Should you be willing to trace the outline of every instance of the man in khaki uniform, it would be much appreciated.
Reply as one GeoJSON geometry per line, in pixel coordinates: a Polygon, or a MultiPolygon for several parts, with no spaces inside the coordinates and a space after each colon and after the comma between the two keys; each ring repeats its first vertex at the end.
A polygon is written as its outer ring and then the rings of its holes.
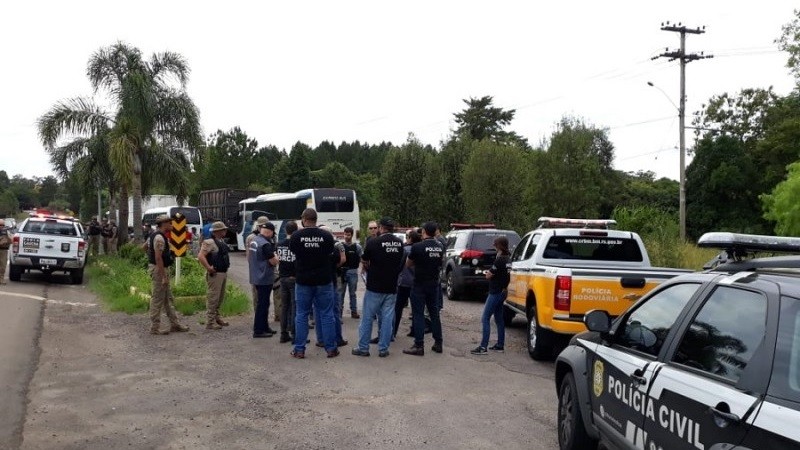
{"type": "Polygon", "coordinates": [[[212,224],[211,229],[212,238],[203,241],[198,256],[199,263],[206,269],[207,295],[207,312],[206,329],[213,330],[218,330],[229,324],[221,319],[219,315],[219,309],[224,299],[226,286],[227,272],[230,264],[227,244],[223,241],[227,228],[223,222],[217,221],[212,224]]]}
{"type": "Polygon", "coordinates": [[[9,233],[8,229],[5,228],[5,223],[3,219],[0,219],[0,284],[6,284],[5,278],[5,274],[8,258],[8,251],[12,243],[12,239],[9,233]]]}
{"type": "Polygon", "coordinates": [[[150,333],[156,335],[165,335],[171,332],[187,332],[189,328],[179,323],[174,306],[174,298],[171,292],[168,267],[172,265],[174,258],[170,252],[165,233],[172,231],[172,222],[169,216],[161,215],[156,218],[157,229],[150,236],[148,240],[148,257],[149,261],[148,272],[152,281],[152,290],[150,308],[151,329],[150,333]],[[160,316],[163,308],[171,324],[168,330],[160,330],[160,316]]]}

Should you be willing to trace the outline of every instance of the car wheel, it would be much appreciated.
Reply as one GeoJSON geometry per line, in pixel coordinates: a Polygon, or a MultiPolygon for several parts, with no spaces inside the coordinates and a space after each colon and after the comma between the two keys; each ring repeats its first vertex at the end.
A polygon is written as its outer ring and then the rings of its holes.
{"type": "Polygon", "coordinates": [[[70,272],[71,280],[73,284],[82,284],[83,282],[84,269],[82,268],[80,269],[75,269],[70,272]]]}
{"type": "Polygon", "coordinates": [[[516,314],[516,312],[504,305],[503,310],[503,317],[504,323],[507,327],[511,325],[516,314]]]}
{"type": "Polygon", "coordinates": [[[596,443],[588,435],[586,431],[580,409],[578,395],[576,385],[573,374],[570,372],[565,375],[559,388],[558,419],[558,434],[559,446],[561,450],[580,450],[596,448],[596,443]]]}
{"type": "Polygon", "coordinates": [[[13,265],[15,264],[10,264],[9,269],[9,279],[16,282],[21,280],[21,277],[23,270],[21,266],[13,265]]]}
{"type": "Polygon", "coordinates": [[[459,294],[456,289],[455,283],[454,276],[452,271],[448,271],[446,275],[445,292],[449,300],[456,301],[459,294]]]}
{"type": "Polygon", "coordinates": [[[528,315],[528,324],[527,328],[528,334],[528,351],[531,358],[535,360],[542,360],[550,358],[552,354],[552,342],[550,331],[544,329],[539,326],[535,308],[530,308],[528,315]]]}

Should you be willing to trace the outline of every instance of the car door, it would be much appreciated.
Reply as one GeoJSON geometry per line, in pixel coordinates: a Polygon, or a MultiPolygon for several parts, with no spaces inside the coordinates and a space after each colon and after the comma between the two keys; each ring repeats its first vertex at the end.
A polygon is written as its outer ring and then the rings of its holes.
{"type": "MultiPolygon", "coordinates": [[[[777,311],[773,320],[768,318],[768,307],[770,295],[766,292],[731,284],[716,286],[704,300],[687,316],[688,320],[666,357],[668,362],[655,374],[648,400],[654,403],[653,415],[647,414],[643,432],[645,448],[664,449],[689,449],[732,448],[742,442],[748,430],[761,396],[765,393],[768,375],[764,367],[769,367],[775,338],[767,339],[768,319],[777,321],[777,311]]],[[[777,309],[777,288],[772,297],[777,309]]]]}
{"type": "MultiPolygon", "coordinates": [[[[510,282],[507,291],[507,298],[512,299],[517,298],[520,292],[524,293],[525,285],[524,279],[522,276],[523,272],[519,263],[523,258],[526,246],[530,240],[532,235],[528,233],[522,240],[513,251],[510,257],[510,282]]],[[[519,303],[518,299],[515,303],[519,303]]]]}
{"type": "Polygon", "coordinates": [[[609,441],[619,448],[641,448],[643,423],[646,416],[654,413],[654,404],[648,401],[647,392],[654,374],[662,364],[659,358],[671,338],[678,323],[678,319],[700,287],[700,282],[685,282],[663,287],[635,306],[617,320],[607,341],[588,350],[587,354],[593,388],[590,396],[594,422],[609,441]]]}

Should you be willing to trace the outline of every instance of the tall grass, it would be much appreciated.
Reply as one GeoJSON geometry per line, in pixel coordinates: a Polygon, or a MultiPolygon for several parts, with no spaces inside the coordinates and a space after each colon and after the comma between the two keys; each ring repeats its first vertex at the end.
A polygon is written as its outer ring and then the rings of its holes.
{"type": "Polygon", "coordinates": [[[619,207],[614,210],[613,217],[617,222],[619,229],[638,233],[644,242],[653,266],[683,268],[695,270],[701,269],[705,263],[713,258],[719,252],[712,249],[702,249],[690,242],[681,240],[679,236],[679,226],[676,214],[652,206],[640,206],[638,207],[619,207]]]}
{"type": "MultiPolygon", "coordinates": [[[[129,314],[142,313],[148,310],[151,290],[151,280],[146,270],[146,256],[142,259],[143,251],[131,244],[129,248],[124,247],[119,250],[124,257],[102,256],[93,259],[87,270],[89,278],[89,286],[103,301],[109,310],[125,312],[129,314]]],[[[176,310],[185,315],[192,315],[205,309],[206,287],[205,272],[194,257],[183,257],[180,284],[174,285],[174,265],[171,269],[172,288],[176,310]]],[[[242,314],[251,310],[251,300],[235,283],[229,282],[226,287],[225,299],[220,311],[221,315],[226,316],[242,314]]]]}

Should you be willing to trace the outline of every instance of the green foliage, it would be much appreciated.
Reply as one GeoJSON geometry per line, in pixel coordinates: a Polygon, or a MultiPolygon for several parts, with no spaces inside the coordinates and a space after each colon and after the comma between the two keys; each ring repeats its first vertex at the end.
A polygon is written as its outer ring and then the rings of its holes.
{"type": "Polygon", "coordinates": [[[268,181],[263,175],[267,168],[265,158],[259,156],[258,142],[250,137],[237,126],[228,131],[219,130],[211,136],[205,148],[199,152],[201,156],[196,163],[196,170],[202,173],[200,184],[200,190],[224,188],[246,189],[251,183],[258,181],[268,181]]]}
{"type": "Polygon", "coordinates": [[[480,98],[471,98],[462,100],[468,107],[460,112],[454,114],[456,123],[458,127],[454,134],[478,141],[487,139],[495,142],[516,145],[522,148],[528,148],[527,140],[513,132],[504,131],[503,128],[509,125],[514,117],[516,110],[504,110],[499,107],[492,106],[493,96],[484,96],[480,98]]]}
{"type": "Polygon", "coordinates": [[[148,257],[146,252],[141,245],[128,242],[119,247],[118,252],[119,257],[126,260],[134,267],[143,268],[147,268],[148,262],[148,257]]]}
{"type": "Polygon", "coordinates": [[[441,224],[447,224],[465,220],[466,210],[464,203],[462,183],[464,183],[464,168],[468,161],[477,141],[462,136],[458,138],[454,137],[444,144],[442,151],[435,155],[426,168],[422,181],[422,192],[429,192],[437,194],[420,197],[420,205],[423,216],[434,220],[441,224]]]}
{"type": "Polygon", "coordinates": [[[293,147],[287,158],[280,161],[275,167],[273,171],[273,176],[274,184],[279,192],[293,192],[311,187],[312,183],[311,170],[311,150],[309,146],[298,141],[293,147]]]}
{"type": "Polygon", "coordinates": [[[15,215],[19,210],[19,203],[15,194],[11,190],[7,190],[0,193],[0,216],[5,217],[9,217],[15,215]]]}
{"type": "Polygon", "coordinates": [[[786,65],[798,81],[800,81],[800,9],[794,11],[795,16],[792,21],[782,27],[782,34],[776,41],[779,45],[780,49],[789,53],[789,57],[786,65]]]}
{"type": "Polygon", "coordinates": [[[501,228],[524,229],[528,220],[525,209],[518,206],[525,184],[514,181],[525,179],[525,157],[522,150],[514,146],[504,145],[485,140],[476,144],[463,170],[463,195],[467,219],[473,222],[491,222],[501,228]]]}
{"type": "Polygon", "coordinates": [[[421,214],[420,199],[424,196],[440,194],[436,192],[421,192],[420,179],[424,169],[430,162],[433,152],[425,149],[417,139],[410,135],[408,142],[400,148],[390,153],[385,160],[380,182],[380,197],[382,209],[381,214],[390,216],[401,224],[415,224],[420,222],[424,219],[421,214]]]}
{"type": "Polygon", "coordinates": [[[778,235],[785,236],[800,236],[800,202],[797,200],[800,199],[800,162],[789,165],[789,169],[787,179],[777,185],[770,194],[766,194],[761,197],[765,209],[764,217],[775,222],[775,231],[778,235]]]}
{"type": "MultiPolygon", "coordinates": [[[[147,312],[149,304],[149,296],[151,292],[151,280],[145,268],[131,261],[137,261],[141,249],[130,243],[120,249],[120,256],[125,252],[125,257],[101,256],[93,259],[88,267],[89,286],[104,302],[110,311],[121,311],[130,314],[147,312]]],[[[205,309],[206,282],[204,278],[205,272],[195,258],[185,257],[181,262],[181,283],[172,287],[176,310],[185,315],[192,315],[205,309]]],[[[220,311],[223,316],[242,314],[250,310],[251,301],[247,295],[233,283],[229,282],[226,287],[226,296],[220,311]]],[[[174,280],[174,265],[171,270],[171,276],[174,280]]]]}

